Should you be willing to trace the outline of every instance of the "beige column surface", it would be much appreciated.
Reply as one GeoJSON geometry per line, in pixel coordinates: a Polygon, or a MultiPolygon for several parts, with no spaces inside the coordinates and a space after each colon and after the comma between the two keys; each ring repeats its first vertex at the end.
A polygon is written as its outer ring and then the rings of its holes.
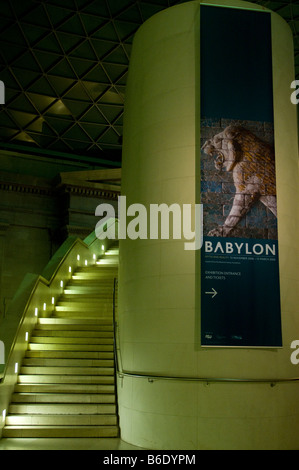
{"type": "MultiPolygon", "coordinates": [[[[184,239],[125,239],[120,241],[119,290],[119,327],[118,336],[122,370],[135,374],[240,379],[283,379],[299,377],[299,366],[291,363],[291,342],[299,338],[299,210],[298,144],[296,106],[291,103],[291,83],[294,79],[294,67],[292,34],[287,24],[275,13],[271,12],[275,142],[277,185],[280,275],[283,347],[275,349],[253,348],[205,348],[200,346],[200,251],[184,251],[184,239]]],[[[200,143],[200,74],[199,65],[200,55],[199,32],[201,3],[220,6],[260,10],[266,9],[255,4],[239,1],[209,1],[184,3],[164,10],[147,20],[135,34],[126,93],[122,178],[122,193],[128,205],[139,202],[149,208],[151,204],[194,204],[198,202],[200,143]]],[[[253,383],[164,380],[153,380],[132,376],[118,378],[119,411],[122,440],[151,449],[298,449],[299,419],[299,382],[253,383]]]]}

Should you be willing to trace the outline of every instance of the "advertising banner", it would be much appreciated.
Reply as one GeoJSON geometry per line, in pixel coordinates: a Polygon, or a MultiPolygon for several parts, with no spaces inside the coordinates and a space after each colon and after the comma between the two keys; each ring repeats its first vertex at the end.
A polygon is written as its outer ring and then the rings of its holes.
{"type": "Polygon", "coordinates": [[[201,6],[201,37],[200,41],[201,59],[201,200],[203,206],[203,246],[201,252],[201,346],[270,347],[282,347],[280,303],[275,160],[274,143],[271,35],[271,17],[269,12],[210,6],[201,6]]]}

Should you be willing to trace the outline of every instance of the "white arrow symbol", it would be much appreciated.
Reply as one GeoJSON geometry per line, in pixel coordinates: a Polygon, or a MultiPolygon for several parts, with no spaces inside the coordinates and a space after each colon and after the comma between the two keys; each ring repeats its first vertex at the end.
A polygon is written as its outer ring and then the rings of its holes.
{"type": "Polygon", "coordinates": [[[217,292],[213,287],[212,290],[214,292],[205,292],[205,294],[211,294],[213,299],[217,294],[217,292]]]}

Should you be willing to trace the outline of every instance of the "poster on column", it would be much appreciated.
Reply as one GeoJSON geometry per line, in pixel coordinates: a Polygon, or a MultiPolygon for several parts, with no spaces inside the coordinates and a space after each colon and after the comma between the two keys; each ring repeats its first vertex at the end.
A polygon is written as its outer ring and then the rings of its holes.
{"type": "Polygon", "coordinates": [[[269,12],[203,5],[200,10],[201,130],[201,202],[203,206],[203,245],[201,252],[201,346],[232,347],[282,347],[278,251],[276,181],[274,141],[271,35],[271,17],[269,12]]]}

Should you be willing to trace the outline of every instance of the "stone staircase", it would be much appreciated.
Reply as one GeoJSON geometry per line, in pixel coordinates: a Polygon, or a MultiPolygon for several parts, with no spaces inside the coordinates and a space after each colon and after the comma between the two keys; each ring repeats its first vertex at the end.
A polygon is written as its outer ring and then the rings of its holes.
{"type": "Polygon", "coordinates": [[[91,267],[77,268],[55,308],[54,316],[47,318],[39,318],[30,340],[19,374],[6,419],[2,437],[115,437],[119,435],[117,411],[117,402],[115,384],[113,322],[113,287],[118,269],[118,248],[108,250],[104,258],[91,267]]]}

